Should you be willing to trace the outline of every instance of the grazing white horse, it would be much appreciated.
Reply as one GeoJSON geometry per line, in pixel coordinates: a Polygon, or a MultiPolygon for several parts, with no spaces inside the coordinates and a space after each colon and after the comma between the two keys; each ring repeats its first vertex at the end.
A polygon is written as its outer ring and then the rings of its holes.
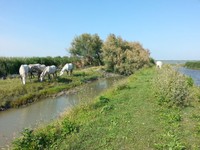
{"type": "Polygon", "coordinates": [[[57,67],[53,65],[51,66],[47,66],[43,71],[40,76],[40,81],[43,81],[44,77],[48,74],[49,79],[50,81],[50,74],[53,74],[53,76],[56,76],[57,67]]]}
{"type": "Polygon", "coordinates": [[[156,63],[156,67],[161,69],[162,65],[163,65],[162,61],[157,61],[156,63]]]}
{"type": "Polygon", "coordinates": [[[21,65],[19,69],[19,72],[22,83],[25,85],[26,81],[26,77],[28,76],[29,69],[28,65],[21,65]]]}
{"type": "Polygon", "coordinates": [[[73,70],[73,64],[72,63],[69,63],[65,64],[65,65],[62,69],[60,73],[60,76],[63,75],[64,71],[65,72],[66,70],[67,74],[71,75],[73,70]]]}

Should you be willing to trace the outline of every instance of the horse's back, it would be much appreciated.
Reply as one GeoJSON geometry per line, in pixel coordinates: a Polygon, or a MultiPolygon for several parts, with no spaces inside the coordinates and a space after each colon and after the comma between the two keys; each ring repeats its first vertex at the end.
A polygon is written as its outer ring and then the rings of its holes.
{"type": "Polygon", "coordinates": [[[43,71],[46,67],[46,65],[42,64],[40,66],[40,70],[43,71]]]}
{"type": "Polygon", "coordinates": [[[69,63],[65,64],[65,65],[62,70],[64,71],[65,70],[69,71],[73,69],[73,64],[72,63],[69,63]]]}
{"type": "Polygon", "coordinates": [[[51,74],[51,73],[55,73],[57,71],[57,67],[54,65],[50,66],[48,66],[46,67],[46,71],[51,74]]]}

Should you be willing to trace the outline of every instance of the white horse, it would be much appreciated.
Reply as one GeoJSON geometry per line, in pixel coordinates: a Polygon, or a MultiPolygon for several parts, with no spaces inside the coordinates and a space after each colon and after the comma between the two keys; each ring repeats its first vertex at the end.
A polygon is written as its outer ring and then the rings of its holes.
{"type": "Polygon", "coordinates": [[[40,76],[40,81],[43,81],[44,77],[48,74],[49,79],[50,81],[50,74],[53,74],[54,78],[57,74],[56,75],[57,67],[53,65],[51,66],[47,66],[43,71],[40,76]]]}
{"type": "Polygon", "coordinates": [[[29,67],[29,71],[31,79],[34,75],[33,73],[36,73],[38,77],[38,81],[40,77],[40,75],[46,67],[43,63],[42,65],[40,64],[30,64],[28,65],[29,67]]]}
{"type": "Polygon", "coordinates": [[[60,73],[60,76],[63,75],[64,71],[65,72],[66,70],[67,74],[71,75],[73,70],[73,64],[72,63],[69,63],[65,64],[65,65],[62,69],[60,73]]]}
{"type": "Polygon", "coordinates": [[[19,72],[22,83],[25,85],[26,81],[26,77],[28,76],[29,69],[28,65],[21,65],[19,69],[19,72]]]}
{"type": "Polygon", "coordinates": [[[156,61],[156,67],[161,69],[162,65],[163,65],[162,61],[156,61]]]}

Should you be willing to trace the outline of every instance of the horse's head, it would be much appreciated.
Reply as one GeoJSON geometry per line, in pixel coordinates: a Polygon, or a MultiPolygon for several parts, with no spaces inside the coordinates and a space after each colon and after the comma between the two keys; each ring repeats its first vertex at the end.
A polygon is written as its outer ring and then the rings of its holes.
{"type": "Polygon", "coordinates": [[[62,76],[64,72],[62,69],[60,72],[60,76],[62,76]]]}
{"type": "Polygon", "coordinates": [[[40,77],[40,81],[42,82],[46,74],[46,73],[45,69],[41,74],[40,77]]]}

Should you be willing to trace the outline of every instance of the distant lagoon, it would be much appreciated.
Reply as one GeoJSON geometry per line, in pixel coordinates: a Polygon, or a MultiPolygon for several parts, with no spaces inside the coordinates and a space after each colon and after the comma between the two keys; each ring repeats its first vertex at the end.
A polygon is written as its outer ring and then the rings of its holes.
{"type": "Polygon", "coordinates": [[[186,64],[184,63],[189,62],[200,61],[200,60],[160,60],[165,64],[186,64]]]}

